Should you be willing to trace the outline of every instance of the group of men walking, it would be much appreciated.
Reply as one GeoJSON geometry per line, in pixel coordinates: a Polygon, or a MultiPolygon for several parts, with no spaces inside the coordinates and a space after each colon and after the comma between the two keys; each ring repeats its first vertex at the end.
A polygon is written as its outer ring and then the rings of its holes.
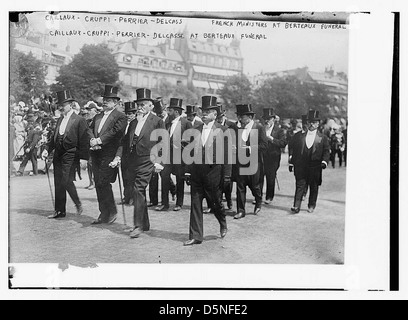
{"type": "MultiPolygon", "coordinates": [[[[272,108],[266,108],[263,115],[264,125],[255,120],[255,114],[250,104],[236,105],[237,122],[226,120],[225,113],[215,96],[203,96],[201,103],[201,117],[197,116],[196,106],[183,106],[183,100],[172,97],[166,109],[160,97],[153,100],[150,89],[136,89],[137,100],[125,103],[125,114],[117,109],[120,100],[117,87],[106,85],[103,96],[103,111],[88,124],[85,119],[73,112],[74,99],[68,90],[57,92],[58,104],[62,114],[58,120],[54,134],[43,153],[44,158],[54,149],[55,212],[48,218],[62,218],[66,216],[66,191],[75,203],[78,215],[84,212],[74,185],[75,170],[80,159],[91,160],[100,215],[92,224],[114,223],[118,214],[113,195],[112,186],[121,168],[124,184],[124,196],[121,202],[134,203],[133,226],[129,234],[131,238],[137,238],[150,228],[148,208],[153,206],[158,211],[169,211],[169,192],[176,197],[175,211],[181,210],[184,204],[184,184],[191,185],[191,201],[189,239],[183,245],[190,246],[203,242],[203,202],[205,198],[209,208],[219,222],[221,239],[225,237],[228,231],[223,198],[224,193],[228,209],[232,208],[232,184],[236,181],[237,195],[237,211],[234,219],[243,219],[248,212],[246,208],[247,187],[255,198],[253,214],[259,214],[263,203],[263,185],[266,176],[265,204],[269,204],[274,199],[276,173],[280,165],[281,151],[288,142],[284,132],[275,121],[276,116],[272,108]],[[158,184],[161,176],[161,206],[158,202],[158,184]],[[150,204],[148,204],[146,191],[149,185],[150,204]],[[176,176],[176,184],[172,183],[171,174],[176,176]]],[[[327,166],[329,151],[328,138],[316,132],[319,120],[317,111],[311,110],[308,115],[308,129],[304,132],[299,132],[290,141],[290,168],[294,167],[296,182],[296,192],[292,212],[298,214],[306,185],[310,187],[309,212],[314,210],[323,169],[327,166]]]]}

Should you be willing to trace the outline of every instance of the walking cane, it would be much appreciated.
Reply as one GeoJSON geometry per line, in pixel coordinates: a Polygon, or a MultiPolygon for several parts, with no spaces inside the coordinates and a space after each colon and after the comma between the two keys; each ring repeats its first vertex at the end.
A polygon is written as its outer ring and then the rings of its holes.
{"type": "Polygon", "coordinates": [[[119,186],[120,194],[122,209],[123,217],[125,226],[127,227],[126,217],[125,214],[125,210],[123,201],[122,188],[121,177],[120,179],[121,174],[121,170],[122,169],[118,168],[118,176],[119,186]]]}
{"type": "Polygon", "coordinates": [[[276,175],[276,180],[275,178],[278,188],[279,192],[280,191],[279,180],[278,182],[278,178],[276,175]]]}
{"type": "MultiPolygon", "coordinates": [[[[55,203],[53,194],[52,189],[51,183],[49,175],[49,166],[47,166],[47,162],[46,163],[45,165],[47,177],[48,178],[48,182],[50,190],[52,201],[54,208],[54,212],[55,210],[55,203]]],[[[47,161],[48,159],[49,158],[45,158],[46,160],[47,161]]]]}

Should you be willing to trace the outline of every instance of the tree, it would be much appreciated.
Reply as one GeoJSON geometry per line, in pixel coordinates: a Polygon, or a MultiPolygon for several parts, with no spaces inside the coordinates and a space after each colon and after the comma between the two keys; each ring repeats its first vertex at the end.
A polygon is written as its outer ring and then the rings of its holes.
{"type": "Polygon", "coordinates": [[[165,103],[169,103],[170,98],[176,98],[183,99],[183,105],[192,104],[190,105],[195,105],[199,99],[199,94],[193,89],[189,89],[188,87],[181,84],[177,85],[172,84],[167,81],[162,81],[159,86],[157,92],[153,91],[157,98],[159,95],[164,99],[165,103]]]}
{"type": "Polygon", "coordinates": [[[60,68],[59,75],[56,79],[57,83],[51,87],[53,92],[65,89],[71,90],[72,94],[78,101],[82,105],[91,99],[95,99],[100,96],[104,89],[104,84],[112,84],[121,87],[122,83],[118,81],[119,75],[119,67],[106,44],[100,44],[96,45],[84,45],[79,52],[68,65],[65,65],[60,68]]]}
{"type": "Polygon", "coordinates": [[[9,77],[10,89],[10,94],[16,98],[16,101],[22,101],[29,103],[33,97],[38,97],[47,91],[47,85],[45,81],[46,71],[44,64],[33,56],[31,52],[28,54],[23,53],[14,49],[10,50],[10,73],[9,77]]]}
{"type": "Polygon", "coordinates": [[[254,91],[255,110],[258,115],[262,115],[262,109],[272,107],[278,115],[284,118],[300,118],[301,114],[306,114],[308,110],[312,108],[320,111],[323,118],[326,114],[327,110],[325,107],[329,102],[329,98],[326,90],[323,86],[316,83],[303,82],[295,77],[288,77],[284,78],[280,77],[267,79],[261,86],[254,91]]]}
{"type": "Polygon", "coordinates": [[[251,96],[252,91],[251,84],[248,78],[244,75],[234,75],[236,76],[229,77],[223,88],[222,88],[220,92],[220,96],[224,102],[224,107],[228,110],[234,108],[237,104],[250,103],[252,102],[252,94],[251,96]]]}

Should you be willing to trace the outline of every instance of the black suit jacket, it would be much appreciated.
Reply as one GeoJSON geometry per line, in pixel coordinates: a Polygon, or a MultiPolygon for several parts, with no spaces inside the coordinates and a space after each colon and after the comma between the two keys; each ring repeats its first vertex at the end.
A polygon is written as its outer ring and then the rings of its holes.
{"type": "Polygon", "coordinates": [[[90,138],[100,138],[102,142],[101,150],[96,151],[100,154],[106,155],[110,157],[114,155],[119,147],[127,125],[127,118],[124,113],[123,113],[115,109],[110,113],[99,134],[98,129],[104,114],[103,112],[99,114],[94,117],[90,127],[90,138]]]}
{"type": "MultiPolygon", "coordinates": [[[[205,153],[206,148],[210,148],[213,150],[212,159],[212,164],[206,164],[210,166],[217,164],[218,153],[222,151],[223,152],[222,157],[223,159],[222,170],[224,177],[231,177],[232,173],[232,164],[229,157],[231,146],[228,145],[230,140],[233,140],[229,136],[228,128],[219,124],[216,121],[211,129],[212,133],[212,140],[210,140],[211,134],[209,136],[205,146],[202,145],[201,135],[203,130],[204,122],[199,122],[193,128],[197,130],[194,139],[196,143],[194,150],[191,152],[201,152],[202,156],[203,164],[205,164],[205,160],[207,156],[205,153]],[[222,137],[222,143],[224,144],[223,148],[217,145],[220,143],[220,138],[216,139],[221,135],[222,137]]],[[[195,163],[186,166],[186,172],[193,173],[195,169],[197,164],[195,163]]]]}
{"type": "Polygon", "coordinates": [[[150,141],[151,133],[156,129],[165,129],[164,124],[162,119],[152,113],[150,113],[147,118],[139,135],[134,144],[135,130],[138,122],[137,118],[130,122],[128,130],[121,143],[117,150],[116,155],[120,157],[126,157],[130,154],[131,150],[136,153],[137,156],[141,157],[150,156],[151,151],[153,147],[157,144],[157,141],[150,141]]]}
{"type": "MultiPolygon", "coordinates": [[[[170,163],[173,163],[173,153],[179,151],[181,151],[181,155],[184,148],[184,146],[192,141],[192,138],[188,141],[183,140],[183,135],[185,131],[192,128],[193,127],[191,123],[191,122],[184,118],[180,118],[177,124],[173,134],[170,138],[170,144],[169,148],[170,152],[170,163]]],[[[172,122],[168,122],[167,124],[166,122],[166,128],[169,132],[170,135],[170,133],[172,125],[172,122]]],[[[182,160],[180,164],[183,164],[182,160]]]]}
{"type": "MultiPolygon", "coordinates": [[[[274,138],[273,141],[268,137],[267,138],[267,145],[264,153],[267,157],[276,158],[281,157],[281,149],[285,147],[287,143],[286,139],[286,135],[283,129],[282,129],[277,125],[275,124],[270,135],[270,136],[274,138]]],[[[265,131],[266,133],[266,128],[265,131]]]]}
{"type": "MultiPolygon", "coordinates": [[[[322,162],[322,161],[329,162],[330,156],[330,147],[329,142],[327,136],[317,131],[315,140],[312,147],[311,161],[309,164],[310,167],[320,167],[322,162]]],[[[291,144],[292,144],[292,153],[290,162],[296,167],[296,166],[300,167],[304,165],[302,158],[307,151],[306,142],[306,133],[299,132],[293,136],[291,144]]]]}
{"type": "MultiPolygon", "coordinates": [[[[63,137],[63,147],[66,151],[70,152],[74,152],[78,154],[79,158],[87,160],[89,159],[89,143],[90,139],[89,134],[89,129],[86,120],[82,117],[73,112],[67,124],[63,137]]],[[[55,149],[55,146],[59,132],[59,130],[63,117],[61,116],[57,122],[53,135],[50,140],[48,146],[48,151],[50,152],[55,149]]]]}

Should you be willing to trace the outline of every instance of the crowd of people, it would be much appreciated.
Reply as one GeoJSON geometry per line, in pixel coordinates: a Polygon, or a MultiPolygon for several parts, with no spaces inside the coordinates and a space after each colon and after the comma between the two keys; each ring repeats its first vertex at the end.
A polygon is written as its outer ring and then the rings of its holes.
{"type": "Polygon", "coordinates": [[[189,239],[183,244],[187,246],[203,243],[203,214],[213,213],[220,225],[220,236],[225,237],[228,231],[225,211],[233,208],[232,197],[233,183],[236,184],[236,213],[233,219],[243,219],[249,211],[256,215],[261,211],[264,204],[269,205],[274,201],[276,180],[283,153],[288,150],[289,170],[294,173],[296,186],[293,204],[291,211],[297,215],[309,189],[308,211],[312,213],[316,209],[319,186],[322,182],[322,172],[331,162],[333,169],[338,156],[339,166],[346,165],[347,145],[347,128],[338,124],[322,123],[318,111],[312,109],[286,127],[272,108],[264,108],[262,119],[257,119],[250,103],[236,105],[237,122],[226,118],[226,111],[215,96],[203,96],[200,105],[183,105],[182,98],[171,98],[167,106],[161,97],[153,98],[150,89],[142,88],[136,90],[136,101],[121,102],[116,86],[106,85],[100,101],[90,101],[81,108],[69,90],[58,91],[56,101],[44,95],[27,105],[23,101],[11,103],[10,148],[11,169],[15,160],[21,161],[19,169],[11,175],[23,175],[28,161],[32,162],[32,175],[47,172],[53,166],[55,192],[55,209],[49,219],[57,219],[66,217],[67,191],[76,206],[77,214],[81,214],[83,210],[74,182],[84,169],[88,171],[89,189],[96,189],[100,215],[92,224],[112,224],[118,216],[116,204],[134,205],[133,226],[129,231],[130,238],[137,238],[144,232],[150,230],[149,210],[170,211],[169,193],[175,202],[174,211],[179,211],[184,207],[185,185],[190,186],[191,199],[189,239]],[[117,204],[113,197],[112,184],[123,176],[123,196],[117,204]],[[253,211],[247,208],[246,201],[248,189],[254,198],[253,211]],[[37,160],[40,156],[45,162],[45,169],[38,169],[37,160]],[[202,205],[205,199],[207,209],[202,205]],[[227,208],[223,203],[224,196],[227,208]]]}

